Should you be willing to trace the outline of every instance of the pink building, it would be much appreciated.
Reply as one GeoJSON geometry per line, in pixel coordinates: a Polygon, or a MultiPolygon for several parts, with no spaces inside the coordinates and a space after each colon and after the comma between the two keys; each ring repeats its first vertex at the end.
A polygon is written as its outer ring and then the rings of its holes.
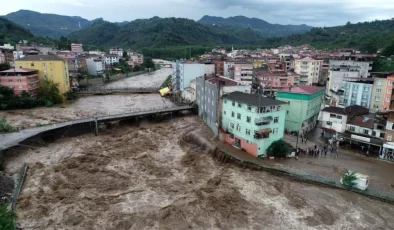
{"type": "Polygon", "coordinates": [[[72,43],[71,46],[71,52],[78,54],[79,54],[83,53],[83,49],[82,44],[72,43]]]}
{"type": "Polygon", "coordinates": [[[253,72],[253,65],[251,62],[243,61],[236,61],[234,67],[234,80],[246,84],[252,84],[253,72]]]}
{"type": "Polygon", "coordinates": [[[287,72],[283,70],[279,69],[274,69],[268,70],[264,68],[259,68],[254,71],[255,78],[259,85],[264,86],[264,88],[269,89],[282,89],[297,85],[299,84],[299,81],[300,75],[296,74],[293,72],[287,72]]]}
{"type": "Polygon", "coordinates": [[[5,71],[1,71],[0,74],[0,85],[7,87],[9,87],[13,89],[15,95],[19,95],[24,91],[30,93],[34,98],[36,95],[37,90],[39,87],[38,70],[32,69],[16,68],[18,69],[10,69],[5,71]]]}

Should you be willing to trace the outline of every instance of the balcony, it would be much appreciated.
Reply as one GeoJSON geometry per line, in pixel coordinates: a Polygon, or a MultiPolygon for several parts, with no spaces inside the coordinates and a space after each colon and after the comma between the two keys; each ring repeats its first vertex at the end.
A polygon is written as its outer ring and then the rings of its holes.
{"type": "Polygon", "coordinates": [[[269,138],[269,134],[272,133],[272,129],[268,128],[266,129],[262,129],[258,131],[255,132],[254,137],[256,139],[265,139],[269,138]]]}
{"type": "Polygon", "coordinates": [[[273,119],[273,117],[271,116],[267,116],[269,117],[260,117],[255,119],[255,125],[260,126],[269,125],[273,119]]]}

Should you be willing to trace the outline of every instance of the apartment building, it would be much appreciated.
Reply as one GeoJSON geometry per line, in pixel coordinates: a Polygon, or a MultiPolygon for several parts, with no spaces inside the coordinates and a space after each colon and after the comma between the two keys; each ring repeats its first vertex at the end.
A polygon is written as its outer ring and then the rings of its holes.
{"type": "Polygon", "coordinates": [[[104,56],[104,61],[106,65],[113,65],[115,63],[119,63],[119,56],[115,54],[109,54],[108,56],[108,54],[104,56]]]}
{"type": "Polygon", "coordinates": [[[389,112],[389,108],[391,100],[391,95],[393,90],[394,78],[394,72],[382,72],[378,73],[372,73],[373,81],[373,85],[371,99],[370,103],[371,105],[371,111],[374,112],[381,112],[385,113],[389,112]]]}
{"type": "Polygon", "coordinates": [[[83,46],[82,44],[72,43],[71,46],[71,52],[78,54],[84,53],[83,52],[83,46]]]}
{"type": "Polygon", "coordinates": [[[133,61],[135,65],[139,65],[143,64],[144,60],[144,58],[143,54],[133,53],[135,52],[129,52],[128,55],[129,56],[131,61],[133,61]]]}
{"type": "Polygon", "coordinates": [[[123,49],[119,47],[112,47],[111,49],[110,47],[109,54],[118,55],[118,57],[123,57],[123,49]]]}
{"type": "Polygon", "coordinates": [[[238,149],[242,149],[254,156],[267,157],[267,149],[273,142],[283,138],[284,132],[284,127],[286,112],[286,103],[284,102],[268,98],[262,96],[258,96],[240,92],[233,92],[222,96],[222,117],[220,133],[220,139],[224,142],[229,144],[238,149]]]}
{"type": "Polygon", "coordinates": [[[0,72],[0,85],[7,87],[9,87],[13,89],[15,95],[19,95],[24,91],[29,93],[34,97],[36,96],[37,90],[39,87],[38,71],[34,69],[31,69],[17,68],[15,69],[11,69],[3,71],[0,72]]]}
{"type": "Polygon", "coordinates": [[[104,73],[105,68],[103,60],[100,58],[92,58],[94,57],[86,59],[87,68],[89,73],[89,74],[96,75],[100,75],[104,73]]]}
{"type": "Polygon", "coordinates": [[[68,65],[65,61],[54,55],[34,55],[32,56],[27,56],[21,59],[15,60],[15,67],[18,68],[30,69],[34,69],[38,70],[38,75],[39,79],[44,79],[51,80],[59,85],[58,87],[61,95],[70,90],[70,83],[68,65]]]}
{"type": "Polygon", "coordinates": [[[204,64],[189,62],[177,61],[172,64],[173,69],[172,82],[172,88],[174,93],[179,93],[179,95],[183,98],[185,98],[185,89],[189,87],[190,87],[191,82],[197,78],[197,77],[204,76],[205,70],[205,66],[204,64]]]}
{"type": "Polygon", "coordinates": [[[221,107],[220,98],[222,95],[236,91],[247,93],[251,93],[251,85],[244,85],[231,79],[212,75],[210,76],[201,76],[196,79],[196,102],[198,106],[199,110],[199,116],[202,117],[205,122],[213,131],[217,136],[220,122],[221,112],[221,107]]]}
{"type": "Polygon", "coordinates": [[[305,133],[311,130],[316,126],[322,102],[325,89],[321,87],[299,85],[301,86],[291,87],[279,90],[277,93],[276,99],[287,103],[287,113],[285,121],[285,129],[292,131],[303,131],[300,133],[305,133]]]}
{"type": "Polygon", "coordinates": [[[371,100],[373,87],[373,79],[366,79],[362,81],[346,81],[344,82],[343,91],[344,89],[343,97],[340,97],[339,105],[346,107],[347,106],[355,105],[359,105],[368,109],[370,109],[371,100]]]}
{"type": "Polygon", "coordinates": [[[300,76],[301,75],[296,74],[293,72],[287,72],[283,70],[279,69],[266,69],[265,67],[261,67],[261,68],[254,69],[253,73],[254,79],[254,83],[258,84],[259,85],[263,88],[265,92],[269,92],[276,91],[282,89],[288,88],[294,86],[299,85],[300,81],[299,82],[300,76]]]}
{"type": "Polygon", "coordinates": [[[225,61],[224,64],[224,73],[223,75],[224,77],[234,79],[234,71],[230,71],[231,69],[233,70],[235,65],[235,61],[225,61]]]}
{"type": "Polygon", "coordinates": [[[252,84],[253,78],[253,64],[250,62],[240,61],[236,61],[234,67],[234,80],[240,82],[241,82],[244,84],[252,84]]]}
{"type": "Polygon", "coordinates": [[[310,57],[306,57],[302,59],[298,59],[294,61],[294,72],[300,75],[300,83],[306,85],[310,85],[319,83],[322,80],[320,79],[322,68],[323,60],[317,60],[310,57]]]}

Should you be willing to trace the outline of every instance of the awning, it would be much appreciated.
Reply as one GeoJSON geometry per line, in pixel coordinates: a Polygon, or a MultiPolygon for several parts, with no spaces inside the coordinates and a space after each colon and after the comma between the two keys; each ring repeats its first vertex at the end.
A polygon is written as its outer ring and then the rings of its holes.
{"type": "Polygon", "coordinates": [[[170,90],[167,86],[166,88],[160,89],[159,92],[161,96],[164,96],[169,93],[170,90]]]}
{"type": "Polygon", "coordinates": [[[262,129],[257,132],[260,134],[268,134],[272,132],[272,129],[268,128],[264,129],[262,129]]]}

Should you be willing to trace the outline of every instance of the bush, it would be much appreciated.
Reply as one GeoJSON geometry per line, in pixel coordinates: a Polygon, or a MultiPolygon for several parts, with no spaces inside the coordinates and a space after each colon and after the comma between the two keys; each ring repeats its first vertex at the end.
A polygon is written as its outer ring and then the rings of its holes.
{"type": "Polygon", "coordinates": [[[290,149],[288,145],[285,141],[281,140],[279,140],[274,142],[268,147],[267,152],[268,156],[281,157],[287,157],[285,156],[289,153],[290,149]]]}
{"type": "Polygon", "coordinates": [[[47,105],[48,100],[53,106],[53,104],[57,104],[62,102],[62,98],[59,91],[58,84],[50,80],[40,80],[40,84],[39,82],[40,87],[37,92],[37,98],[41,99],[39,100],[44,100],[47,105]]]}
{"type": "Polygon", "coordinates": [[[77,96],[75,92],[71,90],[67,91],[69,92],[64,93],[64,97],[65,96],[67,100],[73,100],[77,99],[77,96]]]}
{"type": "Polygon", "coordinates": [[[342,182],[343,186],[349,189],[353,188],[356,184],[357,177],[355,176],[356,174],[356,172],[352,172],[348,170],[346,170],[346,171],[342,176],[342,182]]]}
{"type": "Polygon", "coordinates": [[[14,220],[16,216],[14,212],[10,211],[7,209],[7,205],[1,205],[0,208],[0,229],[5,229],[3,230],[11,229],[15,229],[14,222],[14,220]]]}
{"type": "Polygon", "coordinates": [[[0,118],[0,133],[6,132],[10,132],[13,131],[13,126],[12,128],[11,123],[10,125],[5,117],[1,117],[3,118],[0,118]]]}

